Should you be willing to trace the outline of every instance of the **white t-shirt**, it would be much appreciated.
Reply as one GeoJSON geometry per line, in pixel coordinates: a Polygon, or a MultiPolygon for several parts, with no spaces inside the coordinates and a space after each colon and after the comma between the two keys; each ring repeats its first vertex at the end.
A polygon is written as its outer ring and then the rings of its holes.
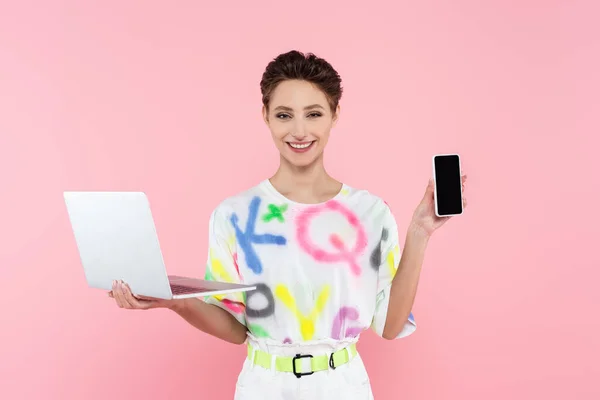
{"type": "MultiPolygon", "coordinates": [[[[209,224],[209,255],[204,279],[257,285],[258,289],[252,292],[206,297],[205,301],[227,310],[246,326],[253,336],[281,343],[296,343],[328,339],[340,339],[358,336],[360,332],[371,327],[380,337],[383,333],[388,307],[391,281],[396,272],[401,253],[398,231],[395,219],[386,202],[365,190],[358,190],[345,185],[333,199],[319,204],[304,204],[291,201],[277,191],[267,179],[259,184],[237,195],[225,199],[213,211],[209,224]]],[[[411,334],[417,327],[411,314],[398,338],[411,334]]]]}

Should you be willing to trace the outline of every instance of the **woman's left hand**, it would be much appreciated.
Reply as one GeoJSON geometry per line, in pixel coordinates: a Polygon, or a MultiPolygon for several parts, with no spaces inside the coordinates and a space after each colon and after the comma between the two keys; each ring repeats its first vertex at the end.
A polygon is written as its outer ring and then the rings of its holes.
{"type": "MultiPolygon", "coordinates": [[[[435,214],[434,193],[434,183],[433,179],[430,179],[423,198],[415,211],[411,222],[411,226],[424,232],[427,236],[431,236],[435,230],[439,229],[444,224],[452,217],[439,217],[435,214]]],[[[463,198],[463,210],[467,205],[467,201],[464,194],[465,188],[465,184],[467,176],[463,174],[461,175],[463,198]]]]}

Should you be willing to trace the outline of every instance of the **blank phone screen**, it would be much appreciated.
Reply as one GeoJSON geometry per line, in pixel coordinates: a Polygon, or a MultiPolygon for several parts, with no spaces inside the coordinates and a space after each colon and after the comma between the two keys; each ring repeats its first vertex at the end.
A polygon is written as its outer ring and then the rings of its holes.
{"type": "Polygon", "coordinates": [[[437,194],[437,206],[439,215],[450,215],[462,213],[462,186],[460,168],[459,155],[445,155],[443,156],[436,156],[434,160],[435,176],[435,182],[437,194]]]}

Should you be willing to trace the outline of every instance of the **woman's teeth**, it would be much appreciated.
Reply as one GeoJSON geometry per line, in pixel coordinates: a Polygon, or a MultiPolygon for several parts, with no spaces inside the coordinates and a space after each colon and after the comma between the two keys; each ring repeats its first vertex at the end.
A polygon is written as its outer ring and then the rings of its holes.
{"type": "Polygon", "coordinates": [[[298,144],[290,143],[288,144],[292,147],[298,149],[303,149],[308,147],[314,142],[310,142],[308,143],[298,144]]]}

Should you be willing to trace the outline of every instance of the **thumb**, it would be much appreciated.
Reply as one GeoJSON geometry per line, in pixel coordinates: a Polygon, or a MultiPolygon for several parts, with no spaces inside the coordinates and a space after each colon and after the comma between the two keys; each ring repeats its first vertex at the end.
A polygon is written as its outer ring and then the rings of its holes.
{"type": "Polygon", "coordinates": [[[140,295],[134,295],[138,300],[147,301],[154,301],[161,300],[156,298],[140,295]]]}
{"type": "Polygon", "coordinates": [[[425,192],[425,194],[426,196],[432,193],[433,193],[434,189],[434,182],[433,178],[430,178],[426,189],[425,192]]]}

